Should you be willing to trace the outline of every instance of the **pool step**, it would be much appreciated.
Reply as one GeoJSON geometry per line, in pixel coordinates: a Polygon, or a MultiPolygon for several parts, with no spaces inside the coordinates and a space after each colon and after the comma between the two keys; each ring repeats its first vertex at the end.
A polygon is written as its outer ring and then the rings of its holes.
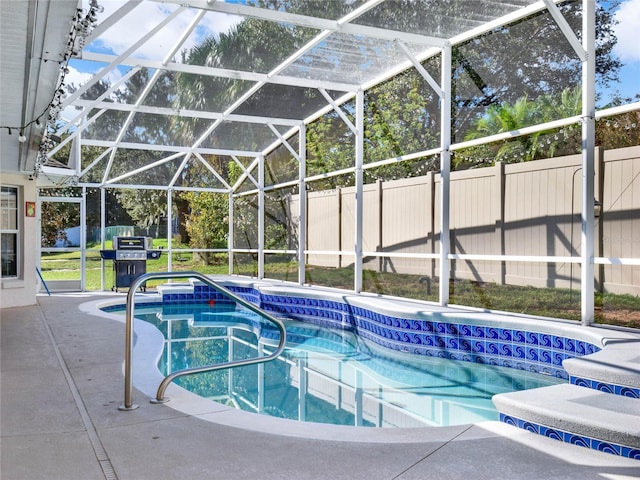
{"type": "Polygon", "coordinates": [[[596,353],[587,356],[568,359],[564,360],[563,366],[569,375],[571,383],[577,385],[594,389],[607,393],[640,399],[640,345],[638,341],[619,339],[606,341],[606,348],[596,353]]]}
{"type": "Polygon", "coordinates": [[[502,421],[548,437],[589,448],[627,457],[640,459],[640,400],[603,392],[570,384],[561,384],[553,386],[496,395],[493,399],[502,421]]]}

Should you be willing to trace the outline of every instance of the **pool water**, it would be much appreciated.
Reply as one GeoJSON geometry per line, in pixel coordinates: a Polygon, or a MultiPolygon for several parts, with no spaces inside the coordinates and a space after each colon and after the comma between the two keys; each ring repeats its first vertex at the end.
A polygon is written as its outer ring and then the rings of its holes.
{"type": "MultiPolygon", "coordinates": [[[[490,398],[495,394],[551,385],[566,382],[555,377],[503,367],[395,352],[383,349],[347,331],[323,328],[308,323],[287,319],[287,348],[278,359],[267,363],[192,375],[177,379],[176,383],[196,394],[243,410],[295,420],[357,426],[396,427],[441,426],[473,423],[500,418],[490,398]]],[[[165,345],[159,367],[164,375],[185,368],[269,355],[279,342],[277,330],[252,312],[240,310],[234,305],[218,303],[136,308],[135,317],[153,324],[165,335],[165,345]]]]}

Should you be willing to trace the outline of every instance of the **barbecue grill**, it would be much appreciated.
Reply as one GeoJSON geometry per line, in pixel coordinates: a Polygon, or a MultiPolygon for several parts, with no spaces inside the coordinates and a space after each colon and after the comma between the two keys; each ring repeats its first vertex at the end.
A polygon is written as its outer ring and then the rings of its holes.
{"type": "Polygon", "coordinates": [[[160,258],[161,254],[161,250],[154,250],[152,247],[153,239],[149,237],[133,236],[128,237],[114,236],[112,241],[113,249],[100,251],[101,257],[106,260],[113,260],[114,275],[115,283],[111,290],[118,291],[118,288],[131,286],[135,279],[146,272],[146,264],[147,260],[160,258]]]}

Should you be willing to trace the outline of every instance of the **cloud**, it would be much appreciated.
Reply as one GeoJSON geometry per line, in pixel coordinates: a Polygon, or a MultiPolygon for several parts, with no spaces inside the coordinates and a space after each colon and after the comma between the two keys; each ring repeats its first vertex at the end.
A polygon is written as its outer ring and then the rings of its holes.
{"type": "MultiPolygon", "coordinates": [[[[94,75],[94,73],[89,71],[81,71],[77,66],[87,62],[83,62],[71,61],[68,66],[68,73],[65,74],[65,84],[75,90],[90,80],[94,75]]],[[[72,107],[68,107],[61,111],[60,117],[65,121],[69,121],[76,117],[79,111],[72,107]]],[[[112,85],[122,77],[121,72],[117,69],[113,69],[103,78],[108,84],[112,85]]],[[[124,88],[124,85],[119,88],[124,88]]]]}
{"type": "Polygon", "coordinates": [[[69,73],[65,74],[65,84],[76,88],[82,85],[91,79],[93,75],[92,73],[84,72],[79,71],[74,65],[70,62],[68,66],[69,73]]]}
{"type": "MultiPolygon", "coordinates": [[[[136,42],[163,21],[166,17],[180,7],[177,5],[152,2],[142,2],[102,34],[88,49],[113,53],[117,55],[122,54],[136,42]]],[[[194,9],[186,9],[164,27],[160,31],[131,54],[132,57],[156,60],[162,60],[174,47],[193,20],[199,11],[194,9]]],[[[208,36],[226,32],[240,21],[241,17],[215,12],[207,12],[196,29],[182,45],[178,51],[191,48],[208,36]]],[[[98,19],[99,24],[113,14],[126,2],[122,0],[99,0],[105,11],[99,14],[98,19]]]]}
{"type": "Polygon", "coordinates": [[[615,52],[623,62],[628,63],[640,61],[640,50],[637,45],[638,41],[638,33],[640,30],[640,0],[625,0],[620,6],[618,10],[615,14],[615,18],[619,23],[615,27],[615,31],[618,41],[615,48],[615,52]]]}

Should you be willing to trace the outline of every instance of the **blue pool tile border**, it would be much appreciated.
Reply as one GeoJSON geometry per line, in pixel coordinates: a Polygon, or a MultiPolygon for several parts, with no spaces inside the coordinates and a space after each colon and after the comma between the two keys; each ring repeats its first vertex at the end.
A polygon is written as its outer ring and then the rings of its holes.
{"type": "Polygon", "coordinates": [[[500,412],[500,421],[507,424],[550,438],[564,442],[607,453],[638,460],[640,460],[640,449],[635,448],[609,442],[598,439],[576,434],[556,428],[549,427],[528,421],[512,416],[500,412]]]}
{"type": "Polygon", "coordinates": [[[640,388],[637,388],[626,386],[590,379],[574,376],[570,376],[569,381],[572,384],[612,394],[633,398],[640,399],[640,388]]]}
{"type": "MultiPolygon", "coordinates": [[[[512,368],[569,380],[568,374],[562,367],[562,362],[566,359],[594,353],[600,350],[599,346],[580,340],[546,333],[463,323],[440,317],[435,312],[431,320],[406,318],[385,314],[339,301],[309,297],[263,293],[254,287],[228,285],[228,289],[242,298],[279,317],[309,322],[319,326],[358,332],[361,336],[378,345],[395,351],[512,368]]],[[[163,305],[193,303],[224,300],[223,294],[207,285],[195,284],[192,293],[163,291],[162,300],[163,305]]]]}

